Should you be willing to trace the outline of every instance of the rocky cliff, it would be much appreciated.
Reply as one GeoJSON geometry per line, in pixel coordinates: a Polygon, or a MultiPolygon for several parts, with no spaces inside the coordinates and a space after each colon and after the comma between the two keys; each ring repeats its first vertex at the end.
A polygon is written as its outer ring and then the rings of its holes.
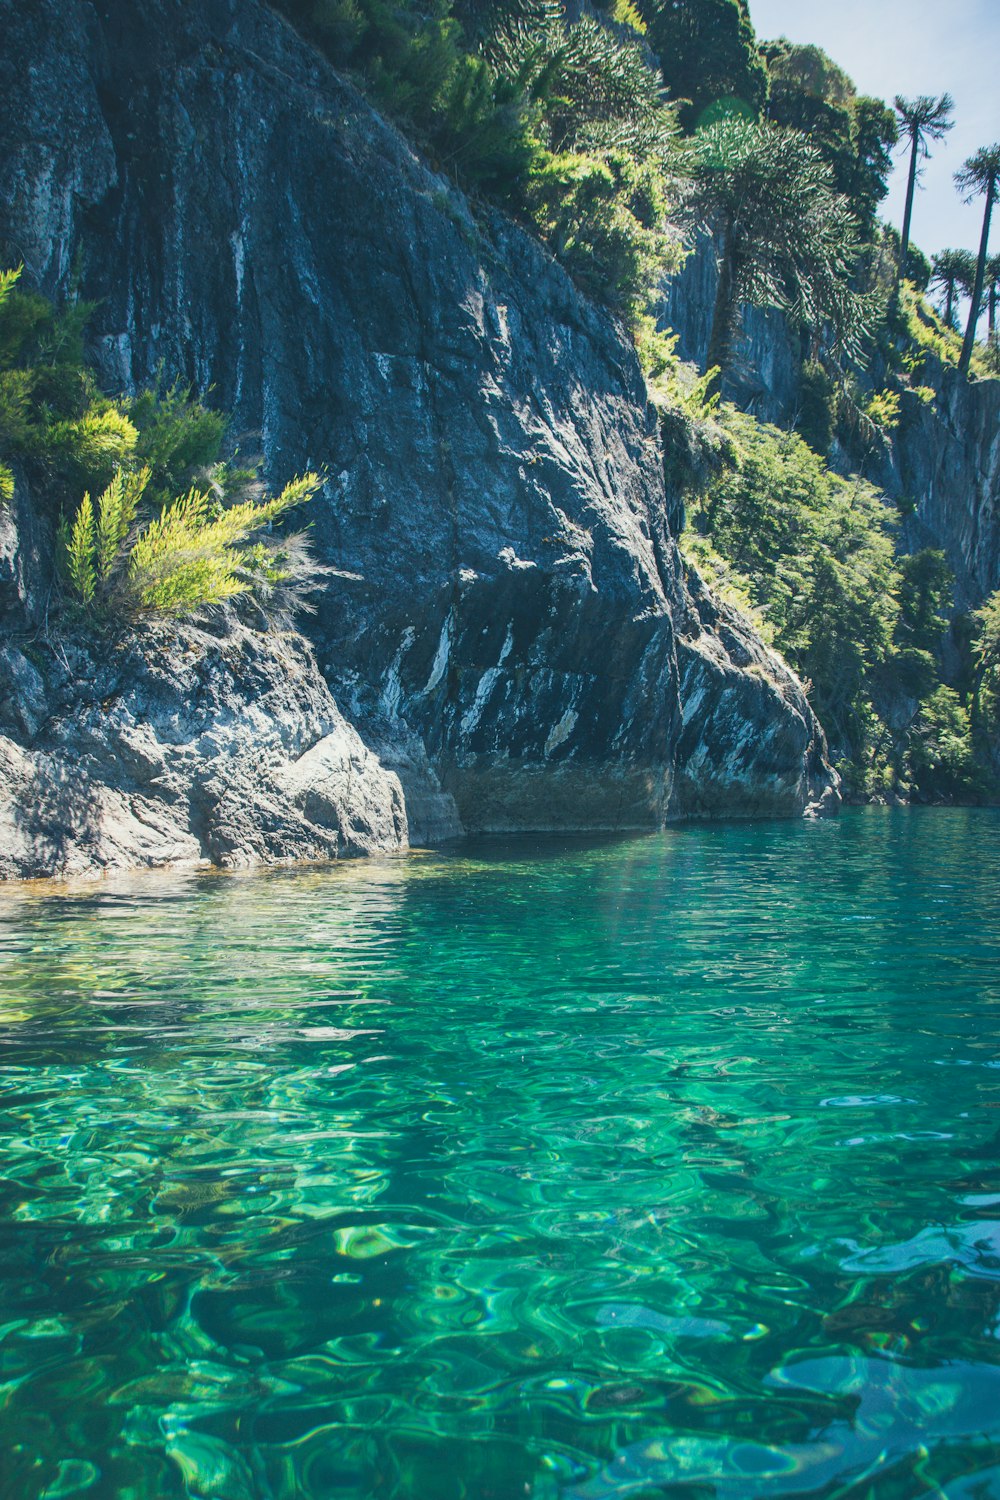
{"type": "MultiPolygon", "coordinates": [[[[643,829],[686,814],[794,814],[836,795],[820,731],[797,681],[741,620],[686,577],[669,526],[662,453],[633,349],[614,321],[587,302],[535,241],[497,213],[473,208],[277,15],[256,0],[39,0],[31,7],[0,0],[6,44],[0,68],[0,187],[8,249],[51,296],[65,295],[73,276],[97,303],[94,354],[108,388],[133,389],[163,372],[211,393],[276,478],[321,465],[327,482],[312,508],[316,549],[340,571],[308,627],[325,680],[385,776],[376,824],[400,837],[391,778],[400,780],[414,843],[476,830],[643,829]]],[[[23,752],[36,750],[29,726],[9,734],[23,752]]]]}

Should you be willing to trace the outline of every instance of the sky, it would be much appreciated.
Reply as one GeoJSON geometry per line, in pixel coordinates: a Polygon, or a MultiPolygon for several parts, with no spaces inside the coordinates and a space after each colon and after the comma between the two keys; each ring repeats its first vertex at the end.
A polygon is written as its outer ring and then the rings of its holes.
{"type": "MultiPolygon", "coordinates": [[[[750,12],[759,39],[787,36],[791,41],[817,44],[852,77],[860,92],[892,101],[894,96],[938,95],[948,91],[955,99],[955,126],[925,165],[922,191],[916,192],[911,239],[929,256],[947,247],[978,251],[982,224],[983,199],[965,207],[954,188],[952,174],[979,148],[1000,140],[1000,0],[750,0],[750,12]]],[[[899,155],[890,193],[880,213],[900,228],[905,196],[905,160],[899,155]]],[[[994,212],[990,249],[1000,250],[1000,212],[994,212]]]]}

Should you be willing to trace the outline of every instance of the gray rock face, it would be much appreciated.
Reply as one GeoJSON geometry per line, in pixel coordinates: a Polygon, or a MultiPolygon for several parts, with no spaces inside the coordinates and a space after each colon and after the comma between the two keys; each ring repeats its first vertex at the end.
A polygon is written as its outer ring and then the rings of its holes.
{"type": "Polygon", "coordinates": [[[671,534],[658,435],[634,352],[616,324],[584,299],[538,244],[500,215],[471,208],[261,0],[39,0],[31,7],[0,0],[11,67],[0,88],[0,200],[34,278],[53,295],[66,290],[68,266],[81,265],[84,294],[99,300],[95,350],[108,385],[131,390],[162,371],[208,388],[278,481],[308,466],[324,466],[327,484],[309,509],[317,551],[339,571],[308,630],[337,701],[403,787],[414,843],[466,831],[651,828],[684,813],[800,813],[834,788],[820,730],[795,679],[742,623],[693,598],[671,534]]]}
{"type": "Polygon", "coordinates": [[[218,635],[187,626],[178,633],[138,632],[124,645],[103,652],[74,649],[63,661],[48,649],[0,647],[0,878],[87,875],[116,867],[209,862],[226,867],[399,850],[407,845],[406,817],[398,778],[385,770],[339,713],[304,641],[298,636],[259,635],[237,624],[218,635]]]}
{"type": "Polygon", "coordinates": [[[914,514],[907,524],[907,539],[914,548],[929,545],[944,547],[955,575],[958,606],[972,608],[1000,586],[1000,379],[966,382],[953,369],[939,369],[934,380],[936,398],[933,408],[915,396],[905,398],[900,429],[893,446],[892,492],[914,504],[914,514]]]}
{"type": "MultiPolygon", "coordinates": [[[[724,373],[723,397],[764,421],[786,426],[795,417],[799,394],[800,340],[780,310],[744,306],[740,311],[739,333],[734,345],[731,368],[724,373]]],[[[677,352],[681,358],[704,368],[709,346],[718,279],[716,249],[709,235],[699,236],[680,272],[665,284],[661,322],[678,335],[677,352]]]]}

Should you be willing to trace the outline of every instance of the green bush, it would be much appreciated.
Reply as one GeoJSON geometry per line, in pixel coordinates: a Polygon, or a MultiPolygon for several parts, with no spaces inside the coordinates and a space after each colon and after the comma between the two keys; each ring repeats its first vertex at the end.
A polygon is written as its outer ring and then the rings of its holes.
{"type": "Polygon", "coordinates": [[[887,435],[891,435],[898,428],[901,409],[901,398],[899,392],[892,389],[885,389],[873,392],[865,406],[865,414],[874,427],[887,435]]]}
{"type": "Polygon", "coordinates": [[[995,733],[1000,727],[1000,590],[996,590],[973,615],[973,656],[975,671],[975,697],[978,709],[989,731],[995,733]]]}
{"type": "Polygon", "coordinates": [[[101,393],[84,357],[83,334],[93,305],[79,302],[57,311],[45,298],[20,286],[21,269],[0,273],[0,499],[10,499],[13,488],[12,464],[21,467],[39,499],[53,515],[72,504],[82,490],[101,494],[121,468],[149,468],[146,503],[160,503],[211,471],[214,483],[228,493],[246,479],[248,473],[218,464],[226,418],[202,405],[181,385],[143,391],[131,400],[115,400],[101,393]]]}
{"type": "Polygon", "coordinates": [[[834,416],[834,381],[819,361],[808,361],[803,365],[799,385],[799,409],[797,429],[804,440],[819,455],[825,457],[829,450],[833,436],[834,416]]]}
{"type": "Polygon", "coordinates": [[[134,458],[138,464],[150,470],[152,481],[148,499],[161,502],[188,486],[193,476],[219,472],[220,454],[227,424],[224,416],[196,401],[190,389],[177,382],[166,388],[155,387],[141,391],[127,406],[127,414],[136,431],[134,458]]]}
{"type": "Polygon", "coordinates": [[[969,714],[954,690],[944,685],[937,687],[922,706],[910,732],[908,757],[915,793],[922,798],[935,800],[967,797],[976,791],[979,780],[973,749],[969,714]]]}
{"type": "Polygon", "coordinates": [[[901,643],[919,650],[934,652],[939,647],[947,626],[954,589],[954,576],[943,552],[937,549],[926,548],[898,559],[897,565],[899,576],[898,594],[900,606],[897,637],[901,643]]]}
{"type": "Polygon", "coordinates": [[[637,165],[627,154],[587,155],[577,152],[549,156],[533,175],[526,192],[535,222],[559,259],[587,291],[639,316],[648,303],[650,289],[664,263],[670,245],[663,227],[665,211],[662,184],[655,170],[637,165]]]}
{"type": "Polygon", "coordinates": [[[175,616],[191,613],[251,591],[257,585],[274,586],[284,566],[281,545],[253,539],[290,510],[307,502],[321,485],[318,475],[307,474],[291,482],[277,497],[223,507],[210,490],[194,488],[164,504],[156,518],[143,522],[137,518],[151,475],[148,467],[137,471],[119,469],[95,505],[86,493],[71,522],[63,522],[59,536],[60,568],[75,606],[97,623],[132,621],[151,616],[175,616]]]}
{"type": "Polygon", "coordinates": [[[137,433],[122,406],[102,395],[83,359],[83,330],[93,307],[81,302],[57,311],[46,299],[20,286],[21,268],[0,272],[0,497],[10,498],[13,490],[13,464],[21,467],[56,508],[67,492],[85,485],[103,485],[134,448],[137,433]]]}
{"type": "Polygon", "coordinates": [[[303,593],[320,573],[302,538],[261,536],[266,527],[310,498],[320,483],[316,475],[306,475],[269,500],[244,499],[242,493],[255,473],[219,461],[226,423],[222,415],[205,407],[180,385],[143,391],[126,403],[103,396],[84,362],[83,331],[91,308],[83,303],[58,312],[43,297],[19,287],[20,270],[0,273],[0,501],[13,498],[15,463],[52,511],[62,511],[55,556],[71,613],[100,625],[184,614],[253,590],[276,622],[304,603],[303,593]],[[68,496],[85,488],[83,499],[73,506],[68,496]]]}

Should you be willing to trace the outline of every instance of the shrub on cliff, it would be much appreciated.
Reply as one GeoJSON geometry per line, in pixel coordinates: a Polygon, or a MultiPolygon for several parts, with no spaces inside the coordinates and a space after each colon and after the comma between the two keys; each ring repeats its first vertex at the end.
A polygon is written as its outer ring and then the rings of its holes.
{"type": "Polygon", "coordinates": [[[975,678],[974,683],[974,702],[978,724],[988,737],[996,741],[1000,734],[1000,590],[996,590],[973,615],[974,641],[973,654],[975,678]]]}
{"type": "Polygon", "coordinates": [[[956,691],[944,685],[938,685],[922,704],[909,733],[908,764],[915,794],[919,800],[966,800],[982,788],[974,755],[969,714],[956,691]]]}
{"type": "Polygon", "coordinates": [[[21,267],[0,272],[0,498],[11,498],[14,466],[19,467],[56,506],[70,488],[106,484],[115,468],[134,448],[137,432],[123,405],[102,395],[83,359],[83,332],[92,307],[81,301],[58,310],[45,298],[20,286],[21,267]]]}
{"type": "MultiPolygon", "coordinates": [[[[951,608],[954,580],[943,552],[931,549],[897,557],[893,543],[897,517],[882,495],[864,480],[837,474],[798,436],[761,423],[729,406],[717,410],[718,459],[688,496],[689,529],[681,544],[725,598],[756,616],[762,630],[809,684],[811,697],[851,792],[865,796],[912,789],[915,796],[933,799],[975,796],[985,783],[974,763],[968,702],[941,682],[940,652],[951,608]]],[[[994,735],[1000,718],[1000,593],[977,613],[979,671],[973,722],[994,735]]]]}
{"type": "Polygon", "coordinates": [[[142,390],[133,398],[111,398],[101,392],[84,355],[84,334],[94,306],[81,300],[57,309],[49,300],[22,285],[22,267],[0,272],[0,500],[11,498],[14,466],[21,470],[52,515],[74,503],[82,490],[101,493],[121,466],[150,469],[147,499],[161,502],[210,473],[212,485],[227,494],[246,480],[247,472],[219,462],[226,418],[202,404],[181,384],[142,390]]]}
{"type": "MultiPolygon", "coordinates": [[[[142,521],[139,512],[152,475],[147,467],[131,472],[121,467],[94,505],[89,493],[85,494],[71,522],[64,520],[59,535],[59,566],[74,604],[97,622],[188,614],[256,589],[270,591],[286,581],[295,582],[288,543],[263,536],[266,528],[294,508],[307,502],[319,487],[320,477],[310,473],[290,482],[277,497],[222,506],[211,490],[193,488],[165,503],[155,517],[142,521]]],[[[294,553],[301,571],[301,552],[294,553]]]]}
{"type": "Polygon", "coordinates": [[[320,572],[301,536],[275,537],[265,534],[273,523],[310,498],[321,481],[312,473],[295,480],[271,500],[245,497],[255,473],[219,459],[227,420],[198,401],[180,384],[144,390],[129,400],[103,396],[84,358],[83,333],[92,308],[81,302],[57,311],[46,299],[20,286],[21,270],[0,271],[0,503],[13,497],[15,464],[52,513],[61,513],[55,557],[72,612],[98,623],[185,614],[251,591],[262,604],[266,620],[284,623],[320,572]]]}

